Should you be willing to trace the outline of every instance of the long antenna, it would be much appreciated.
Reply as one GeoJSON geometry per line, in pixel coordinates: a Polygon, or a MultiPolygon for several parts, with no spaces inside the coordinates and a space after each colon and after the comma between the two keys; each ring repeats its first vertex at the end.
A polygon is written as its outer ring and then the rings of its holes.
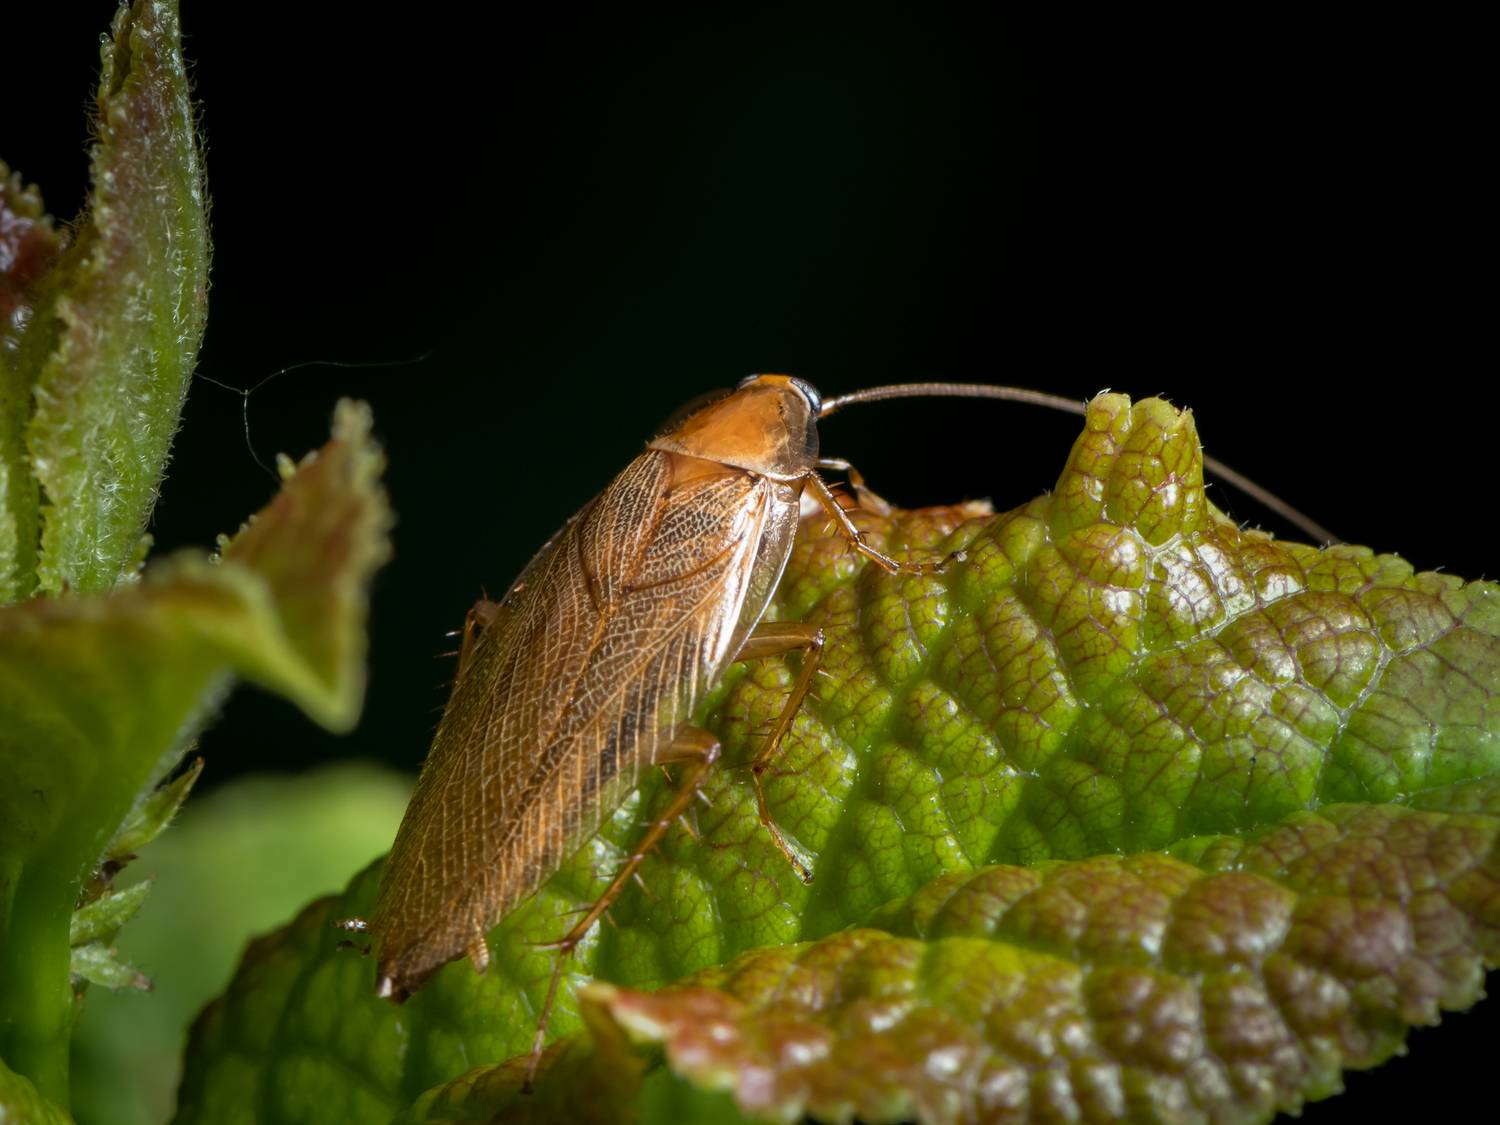
{"type": "MultiPolygon", "coordinates": [[[[826,417],[852,404],[908,397],[955,397],[980,398],[1037,405],[1080,416],[1087,416],[1086,404],[1067,397],[1019,387],[987,384],[934,382],[894,384],[855,391],[824,400],[819,416],[826,417]]],[[[1271,492],[1216,458],[1204,455],[1204,466],[1212,473],[1280,516],[1315,540],[1328,544],[1342,542],[1333,533],[1271,492]]]]}
{"type": "Polygon", "coordinates": [[[824,400],[819,416],[826,417],[852,404],[887,399],[910,397],[953,397],[986,398],[1038,405],[1082,416],[1086,415],[1086,405],[1076,400],[1053,394],[1012,386],[966,383],[934,383],[896,384],[864,389],[824,400]]]}

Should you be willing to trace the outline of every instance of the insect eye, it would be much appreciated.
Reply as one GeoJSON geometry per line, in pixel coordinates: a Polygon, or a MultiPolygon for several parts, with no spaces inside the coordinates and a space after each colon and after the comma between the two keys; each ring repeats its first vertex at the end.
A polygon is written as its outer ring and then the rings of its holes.
{"type": "Polygon", "coordinates": [[[822,404],[821,392],[809,383],[799,378],[793,377],[790,381],[803,395],[807,399],[813,415],[817,416],[821,410],[822,404]]]}
{"type": "Polygon", "coordinates": [[[761,378],[760,374],[749,374],[737,382],[735,389],[737,390],[742,389],[761,378]]]}

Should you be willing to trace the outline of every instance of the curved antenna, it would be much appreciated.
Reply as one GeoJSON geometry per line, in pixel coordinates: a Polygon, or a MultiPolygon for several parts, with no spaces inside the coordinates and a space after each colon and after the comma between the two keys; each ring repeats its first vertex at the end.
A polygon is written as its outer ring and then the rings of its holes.
{"type": "Polygon", "coordinates": [[[1062,396],[1013,386],[967,383],[934,382],[893,384],[856,391],[824,400],[819,418],[826,417],[852,404],[904,397],[953,397],[984,398],[1038,405],[1082,416],[1086,415],[1086,404],[1062,396]]]}
{"type": "MultiPolygon", "coordinates": [[[[864,389],[825,399],[819,417],[824,418],[852,404],[908,397],[953,397],[980,398],[1037,405],[1080,416],[1087,416],[1086,404],[1067,397],[1020,387],[987,384],[934,382],[896,384],[864,389]]],[[[1330,531],[1271,492],[1216,458],[1205,455],[1202,462],[1209,471],[1275,513],[1312,538],[1327,544],[1336,544],[1342,541],[1330,531]]]]}

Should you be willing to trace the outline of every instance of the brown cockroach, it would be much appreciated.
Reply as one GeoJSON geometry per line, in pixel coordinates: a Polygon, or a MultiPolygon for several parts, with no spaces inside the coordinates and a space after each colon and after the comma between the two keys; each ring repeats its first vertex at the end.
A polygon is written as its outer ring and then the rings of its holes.
{"type": "Polygon", "coordinates": [[[906,384],[868,389],[825,401],[810,383],[784,375],[755,375],[668,426],[596,497],[547,541],[499,603],[483,601],[470,612],[451,696],[383,873],[371,920],[348,920],[345,928],[369,931],[376,961],[377,995],[401,1002],[437,970],[465,954],[480,973],[488,965],[487,931],[538,888],[597,831],[649,769],[674,763],[684,767],[676,789],[606,889],[553,946],[560,952],[538,1026],[532,1066],[536,1064],[564,960],[605,912],[673,822],[688,808],[720,751],[716,737],[689,722],[695,708],[731,663],[801,650],[801,665],[786,703],[751,768],[761,823],[803,879],[812,876],[770,816],[761,782],[814,679],[824,639],[816,625],[760,621],[791,552],[805,489],[824,507],[852,548],[889,572],[933,573],[946,561],[900,562],[871,547],[816,470],[845,469],[859,494],[870,495],[847,462],[819,458],[818,420],[851,403],[920,395],[952,395],[1024,401],[1082,412],[1072,400],[1016,388],[969,384],[906,384]]]}

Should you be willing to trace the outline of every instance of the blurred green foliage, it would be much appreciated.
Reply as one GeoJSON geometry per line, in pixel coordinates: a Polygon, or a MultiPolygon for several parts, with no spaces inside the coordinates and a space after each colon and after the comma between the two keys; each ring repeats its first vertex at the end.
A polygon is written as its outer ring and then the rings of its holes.
{"type": "Polygon", "coordinates": [[[186,1029],[201,1008],[224,987],[249,935],[272,928],[311,897],[330,892],[389,846],[408,796],[410,780],[385,770],[351,764],[307,774],[251,777],[192,801],[173,825],[128,872],[125,881],[153,880],[149,903],[119,941],[120,952],[155,981],[153,993],[92,991],[86,998],[73,1048],[74,1117],[83,1125],[157,1125],[171,1117],[186,1029]]]}

